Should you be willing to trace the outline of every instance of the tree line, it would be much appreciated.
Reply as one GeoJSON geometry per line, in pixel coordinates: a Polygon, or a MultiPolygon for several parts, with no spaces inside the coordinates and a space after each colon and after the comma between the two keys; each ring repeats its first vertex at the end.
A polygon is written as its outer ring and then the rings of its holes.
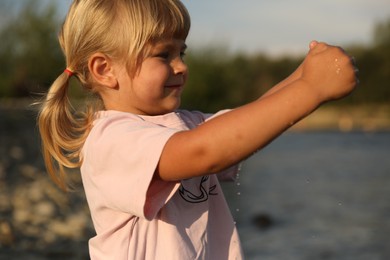
{"type": "MultiPolygon", "coordinates": [[[[189,109],[199,107],[212,111],[222,107],[233,107],[253,100],[293,72],[302,61],[305,55],[299,57],[287,56],[275,58],[270,57],[263,53],[248,56],[244,54],[230,54],[217,46],[190,52],[186,60],[190,68],[190,79],[183,97],[184,103],[189,109]]],[[[351,45],[346,48],[347,52],[353,56],[357,64],[360,83],[357,89],[348,97],[339,102],[335,102],[336,105],[355,105],[390,104],[390,18],[379,23],[375,26],[370,45],[351,45]]]]}
{"type": "MultiPolygon", "coordinates": [[[[53,4],[41,5],[39,0],[32,0],[13,13],[9,13],[6,21],[0,26],[0,98],[8,98],[31,97],[45,92],[52,82],[63,70],[65,65],[64,58],[58,43],[57,35],[60,24],[57,7],[53,4]]],[[[275,84],[290,74],[300,63],[304,57],[285,56],[281,57],[270,57],[263,53],[248,55],[237,53],[230,53],[222,46],[213,46],[195,50],[189,50],[185,59],[190,69],[190,77],[183,95],[183,107],[191,109],[199,109],[212,112],[223,107],[234,107],[257,98],[275,84]]],[[[376,24],[370,45],[352,45],[347,47],[347,51],[355,57],[359,70],[360,86],[353,94],[338,104],[356,105],[365,104],[390,104],[390,18],[376,24]]],[[[81,92],[76,89],[74,95],[79,97],[81,92]]]]}

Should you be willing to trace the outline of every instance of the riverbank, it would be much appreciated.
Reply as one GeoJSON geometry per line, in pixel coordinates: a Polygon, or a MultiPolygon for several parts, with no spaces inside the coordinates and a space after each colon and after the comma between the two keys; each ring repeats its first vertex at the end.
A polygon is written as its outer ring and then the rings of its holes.
{"type": "Polygon", "coordinates": [[[315,112],[292,127],[292,130],[299,131],[322,130],[338,130],[342,132],[359,131],[369,132],[382,131],[390,131],[390,105],[368,105],[352,106],[338,107],[326,105],[328,106],[321,107],[315,112]]]}
{"type": "MultiPolygon", "coordinates": [[[[345,106],[335,106],[330,103],[321,107],[304,119],[296,124],[290,129],[293,131],[302,131],[337,130],[342,132],[359,131],[369,132],[382,131],[390,131],[390,104],[353,105],[345,106]]],[[[34,110],[34,105],[30,105],[37,101],[30,99],[0,99],[0,110],[9,110],[13,111],[18,110],[34,110]]]]}

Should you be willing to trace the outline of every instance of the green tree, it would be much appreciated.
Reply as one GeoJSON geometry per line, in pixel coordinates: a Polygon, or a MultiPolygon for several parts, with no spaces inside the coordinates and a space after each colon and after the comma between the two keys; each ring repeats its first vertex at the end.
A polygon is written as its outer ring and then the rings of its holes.
{"type": "Polygon", "coordinates": [[[0,33],[0,61],[0,96],[11,97],[20,97],[29,96],[43,91],[60,71],[63,67],[63,59],[56,35],[59,25],[55,4],[40,5],[38,0],[30,0],[14,15],[9,18],[6,24],[2,26],[0,33]]]}
{"type": "Polygon", "coordinates": [[[190,69],[189,80],[183,95],[183,107],[190,109],[199,109],[203,111],[213,112],[225,104],[226,96],[229,92],[229,87],[224,73],[226,61],[230,58],[223,48],[217,47],[211,47],[208,49],[198,50],[191,52],[186,58],[186,62],[190,69]]]}
{"type": "Polygon", "coordinates": [[[374,31],[374,45],[377,47],[386,47],[387,51],[390,44],[390,18],[387,19],[387,20],[377,24],[374,31]]]}
{"type": "Polygon", "coordinates": [[[368,46],[352,46],[349,51],[355,56],[359,72],[360,85],[354,93],[342,103],[359,104],[371,104],[375,103],[386,104],[390,104],[390,90],[389,86],[390,78],[390,19],[377,24],[374,29],[372,43],[368,46]]]}
{"type": "Polygon", "coordinates": [[[198,50],[191,53],[186,60],[190,70],[190,77],[185,91],[183,97],[183,107],[192,109],[195,108],[203,111],[214,112],[222,108],[232,108],[254,100],[278,82],[288,76],[299,65],[300,59],[284,57],[277,59],[272,59],[262,54],[250,56],[239,54],[230,54],[222,48],[212,47],[208,49],[198,50]]]}

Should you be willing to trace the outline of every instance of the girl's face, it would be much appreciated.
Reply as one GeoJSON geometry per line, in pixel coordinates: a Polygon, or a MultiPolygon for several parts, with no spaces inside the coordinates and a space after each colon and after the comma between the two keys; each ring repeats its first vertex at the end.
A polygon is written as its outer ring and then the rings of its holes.
{"type": "Polygon", "coordinates": [[[125,68],[118,78],[118,91],[122,92],[118,96],[113,109],[143,115],[159,115],[171,112],[179,107],[181,100],[181,95],[188,76],[188,69],[183,60],[184,53],[186,49],[185,41],[177,39],[171,39],[158,42],[151,47],[150,53],[141,64],[141,66],[133,78],[129,76],[125,68]]]}

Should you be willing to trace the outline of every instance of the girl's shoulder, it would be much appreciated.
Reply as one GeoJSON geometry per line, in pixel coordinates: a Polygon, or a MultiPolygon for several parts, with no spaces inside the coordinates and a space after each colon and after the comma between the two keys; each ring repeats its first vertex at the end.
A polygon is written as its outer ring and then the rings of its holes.
{"type": "Polygon", "coordinates": [[[108,151],[112,151],[121,150],[121,147],[132,147],[135,149],[136,145],[141,145],[154,139],[157,144],[161,138],[161,140],[166,139],[174,133],[183,129],[180,124],[185,125],[178,119],[174,121],[173,116],[168,117],[161,117],[151,118],[130,113],[118,111],[101,111],[96,113],[94,122],[83,147],[83,152],[85,155],[92,154],[96,157],[97,155],[104,154],[108,151]],[[106,149],[101,149],[103,147],[106,149]]]}
{"type": "Polygon", "coordinates": [[[199,111],[179,110],[169,113],[161,115],[153,116],[138,115],[126,112],[109,110],[107,111],[100,111],[96,113],[91,132],[99,135],[103,133],[119,134],[120,132],[140,129],[144,130],[154,128],[168,128],[180,130],[185,130],[194,128],[203,123],[230,110],[222,110],[215,114],[205,113],[199,111]]]}
{"type": "Polygon", "coordinates": [[[101,136],[104,134],[113,133],[120,131],[124,131],[130,127],[136,127],[144,122],[137,116],[133,114],[119,111],[100,111],[96,112],[95,116],[89,136],[101,136]]]}

